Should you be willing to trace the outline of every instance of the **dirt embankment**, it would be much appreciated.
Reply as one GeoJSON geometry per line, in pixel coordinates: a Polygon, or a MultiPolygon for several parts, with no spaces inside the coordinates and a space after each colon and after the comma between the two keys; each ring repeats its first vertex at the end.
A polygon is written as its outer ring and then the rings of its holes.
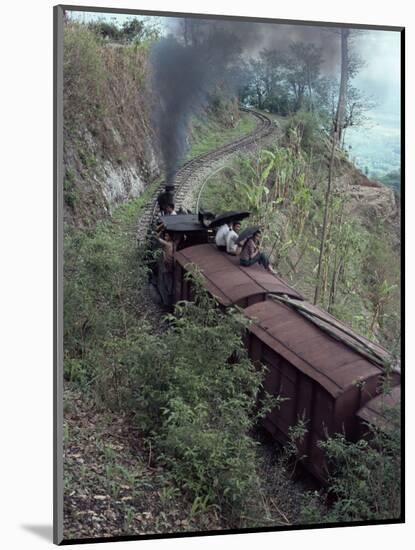
{"type": "Polygon", "coordinates": [[[336,189],[343,193],[347,194],[348,198],[346,207],[349,214],[359,219],[363,225],[369,228],[379,222],[386,225],[398,238],[400,231],[400,206],[399,195],[391,188],[377,181],[370,179],[366,176],[357,168],[349,162],[344,160],[341,164],[340,172],[335,181],[336,189]]]}
{"type": "Polygon", "coordinates": [[[85,26],[74,23],[67,23],[64,33],[64,221],[81,226],[92,225],[96,220],[108,216],[114,205],[139,195],[147,183],[160,173],[160,161],[155,137],[151,122],[151,92],[146,84],[148,69],[148,52],[141,46],[112,47],[85,26]]]}
{"type": "MultiPolygon", "coordinates": [[[[400,201],[399,194],[393,189],[378,181],[370,179],[357,168],[347,157],[346,152],[337,149],[334,160],[334,170],[335,176],[334,180],[333,191],[348,197],[346,208],[350,215],[357,218],[369,229],[376,223],[380,222],[387,225],[398,238],[400,234],[400,201]]],[[[323,158],[323,164],[328,172],[331,150],[330,140],[323,134],[315,145],[316,149],[323,158]]]]}

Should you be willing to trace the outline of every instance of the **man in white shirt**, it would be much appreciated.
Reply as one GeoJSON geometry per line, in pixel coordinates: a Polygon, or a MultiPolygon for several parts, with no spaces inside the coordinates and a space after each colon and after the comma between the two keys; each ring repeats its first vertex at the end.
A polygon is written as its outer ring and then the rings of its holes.
{"type": "Polygon", "coordinates": [[[173,215],[177,215],[176,210],[175,212],[175,207],[173,203],[169,203],[165,205],[162,212],[162,215],[166,216],[173,215]]]}
{"type": "Polygon", "coordinates": [[[228,224],[223,224],[225,225],[220,226],[216,234],[215,239],[216,246],[222,251],[226,251],[226,237],[230,230],[230,228],[228,224]]]}
{"type": "Polygon", "coordinates": [[[232,227],[226,236],[226,250],[228,254],[237,255],[238,255],[238,249],[240,248],[236,243],[236,241],[238,237],[241,226],[240,222],[233,222],[232,227]]]}

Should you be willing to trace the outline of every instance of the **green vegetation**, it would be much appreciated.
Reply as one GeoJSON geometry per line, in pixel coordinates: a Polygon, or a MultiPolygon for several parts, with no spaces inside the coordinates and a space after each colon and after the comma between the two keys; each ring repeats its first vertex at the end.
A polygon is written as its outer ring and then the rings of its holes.
{"type": "MultiPolygon", "coordinates": [[[[157,461],[164,465],[181,494],[192,503],[191,517],[213,510],[232,525],[245,525],[250,517],[261,521],[262,510],[255,500],[261,485],[256,468],[255,442],[247,435],[259,418],[276,401],[265,398],[258,409],[257,395],[261,386],[262,373],[256,370],[247,357],[242,341],[245,324],[244,317],[236,312],[221,313],[194,279],[195,303],[179,303],[174,315],[169,315],[165,323],[157,327],[145,316],[145,272],[142,255],[133,247],[134,237],[130,229],[132,220],[136,219],[141,204],[136,201],[117,210],[112,222],[100,222],[94,230],[67,230],[65,248],[65,321],[64,325],[65,377],[102,408],[132,415],[144,439],[155,448],[157,461]]],[[[112,459],[106,467],[107,489],[114,497],[118,496],[126,474],[112,459]]]]}
{"type": "MultiPolygon", "coordinates": [[[[264,49],[256,57],[242,63],[238,68],[242,75],[239,96],[241,102],[277,115],[288,116],[307,113],[316,118],[320,126],[331,133],[333,121],[336,115],[336,109],[339,91],[339,82],[332,76],[327,76],[323,68],[324,60],[324,50],[311,43],[292,41],[284,50],[264,49]]],[[[366,113],[374,108],[375,104],[371,98],[352,85],[352,81],[362,66],[362,62],[355,53],[349,51],[347,67],[348,80],[345,107],[345,114],[342,125],[343,130],[364,125],[367,121],[366,113]]],[[[333,46],[341,38],[333,36],[333,46]]]]}
{"type": "Polygon", "coordinates": [[[96,368],[102,358],[102,348],[109,337],[127,337],[129,328],[137,323],[137,317],[141,311],[139,306],[142,299],[139,281],[145,280],[146,272],[142,255],[138,250],[135,238],[137,218],[141,209],[160,182],[156,181],[140,197],[121,206],[114,212],[112,220],[98,222],[94,228],[80,229],[66,225],[64,239],[64,323],[65,375],[67,379],[80,384],[83,389],[88,389],[96,377],[96,368]]]}
{"type": "MultiPolygon", "coordinates": [[[[64,128],[67,135],[76,135],[86,127],[94,134],[99,134],[103,132],[102,124],[107,119],[114,121],[122,114],[123,109],[137,114],[135,110],[138,98],[144,95],[144,88],[147,71],[148,48],[158,35],[139,34],[134,41],[121,47],[110,47],[102,36],[99,24],[86,25],[75,22],[69,22],[65,24],[64,41],[64,64],[63,68],[64,82],[64,128]],[[119,103],[123,97],[124,109],[119,103]]],[[[144,117],[148,109],[141,100],[144,117]]]]}
{"type": "MultiPolygon", "coordinates": [[[[248,209],[252,214],[246,224],[259,224],[264,229],[263,246],[266,252],[273,252],[272,260],[281,275],[302,291],[309,301],[313,299],[319,250],[319,238],[323,221],[325,175],[323,160],[324,148],[309,151],[307,142],[303,147],[304,132],[299,129],[296,116],[291,124],[287,123],[285,140],[281,145],[262,151],[255,157],[240,157],[230,166],[211,178],[206,185],[201,196],[200,207],[216,212],[233,209],[248,209]]],[[[332,197],[327,241],[322,270],[322,291],[319,304],[366,336],[382,343],[393,352],[399,353],[400,337],[399,298],[399,258],[394,235],[382,222],[372,224],[370,231],[357,216],[349,217],[349,196],[340,190],[332,197]]],[[[338,176],[348,177],[348,168],[339,157],[338,176]]]]}
{"type": "MultiPolygon", "coordinates": [[[[110,184],[115,171],[118,181],[124,181],[124,169],[136,171],[145,182],[152,181],[157,175],[154,160],[155,152],[151,142],[153,138],[150,123],[152,107],[147,85],[149,47],[158,36],[150,31],[136,34],[134,38],[115,44],[102,36],[100,24],[87,25],[68,19],[64,29],[64,42],[63,85],[65,90],[63,103],[64,125],[64,162],[66,171],[64,195],[66,218],[78,226],[93,226],[97,220],[107,217],[113,205],[105,190],[110,184]]],[[[127,183],[114,200],[121,200],[130,196],[127,183]]]]}
{"type": "Polygon", "coordinates": [[[325,452],[332,470],[327,491],[305,493],[301,515],[305,523],[370,521],[397,518],[401,517],[401,440],[400,435],[399,410],[385,408],[384,413],[391,423],[393,429],[385,430],[367,424],[368,440],[362,439],[355,443],[347,441],[342,434],[338,434],[319,444],[325,452]],[[332,505],[328,504],[331,499],[332,505]]]}
{"type": "Polygon", "coordinates": [[[124,413],[97,410],[96,403],[90,402],[72,384],[70,389],[66,389],[65,426],[66,430],[64,475],[65,489],[65,505],[64,526],[66,538],[87,538],[105,536],[130,535],[134,533],[162,533],[170,530],[181,531],[196,529],[191,523],[191,504],[184,499],[179,489],[173,485],[166,469],[152,463],[152,449],[141,437],[137,429],[124,413]]]}
{"type": "Polygon", "coordinates": [[[116,23],[109,23],[104,20],[92,22],[88,23],[88,28],[108,41],[124,44],[140,44],[144,42],[150,42],[156,40],[160,34],[160,30],[157,24],[151,23],[149,19],[145,21],[134,18],[130,18],[121,25],[117,25],[116,23]]]}
{"type": "Polygon", "coordinates": [[[71,169],[67,169],[65,175],[63,186],[63,196],[65,204],[69,207],[73,209],[80,200],[80,195],[78,190],[75,185],[75,177],[74,173],[71,169]]]}
{"type": "Polygon", "coordinates": [[[236,140],[253,131],[257,125],[256,120],[253,116],[242,112],[239,116],[237,110],[232,121],[233,126],[226,128],[218,118],[210,116],[206,118],[206,114],[195,117],[192,121],[192,144],[186,156],[186,161],[192,158],[203,154],[236,140]]]}
{"type": "Polygon", "coordinates": [[[248,435],[249,431],[275,400],[263,403],[258,409],[257,399],[262,377],[249,360],[241,338],[246,321],[244,317],[235,312],[221,313],[203,289],[195,284],[195,301],[178,304],[175,315],[168,318],[172,324],[163,341],[169,353],[170,381],[166,394],[167,400],[161,432],[157,439],[162,452],[161,459],[165,461],[178,484],[189,491],[193,501],[204,507],[215,506],[225,516],[241,525],[241,516],[252,514],[255,507],[255,497],[260,490],[260,482],[255,470],[255,443],[248,435]]]}
{"type": "Polygon", "coordinates": [[[309,151],[322,146],[321,145],[322,138],[321,135],[321,124],[319,118],[319,116],[312,112],[301,110],[296,113],[292,116],[286,118],[285,131],[288,142],[292,141],[295,143],[301,142],[302,149],[309,151]]]}
{"type": "MultiPolygon", "coordinates": [[[[264,477],[264,461],[251,434],[259,419],[280,400],[261,395],[263,370],[250,362],[242,342],[247,320],[236,310],[222,312],[199,286],[197,274],[192,276],[196,300],[177,304],[174,313],[162,318],[148,299],[146,249],[136,247],[136,224],[142,208],[160,181],[154,181],[140,197],[114,209],[112,217],[99,222],[86,189],[99,173],[102,158],[120,165],[145,161],[151,106],[145,90],[149,46],[159,33],[135,19],[121,27],[103,22],[86,25],[70,22],[65,27],[64,77],[65,81],[64,125],[68,160],[64,184],[64,201],[71,211],[81,212],[88,229],[65,225],[64,264],[64,377],[70,398],[65,403],[64,445],[70,459],[65,465],[65,495],[69,501],[74,487],[86,492],[91,510],[101,502],[103,520],[111,502],[115,502],[119,533],[155,532],[391,518],[399,516],[400,441],[398,432],[371,431],[370,442],[349,443],[339,434],[321,443],[333,466],[328,491],[305,494],[301,514],[290,475],[299,457],[289,462],[306,427],[300,424],[291,430],[291,440],[264,477]],[[119,437],[124,421],[127,427],[121,444],[108,436],[119,437]],[[88,418],[78,412],[81,403],[88,405],[88,418]],[[79,461],[79,448],[94,461],[79,461]],[[91,430],[89,414],[101,431],[91,430]],[[80,417],[86,423],[77,429],[80,417]],[[150,521],[152,509],[158,518],[150,521]]],[[[310,299],[314,293],[325,198],[327,142],[320,131],[330,118],[329,102],[319,70],[319,51],[293,44],[290,59],[282,60],[265,51],[256,70],[262,81],[246,90],[246,101],[256,95],[259,106],[271,110],[284,132],[279,143],[253,157],[241,156],[205,185],[201,207],[215,211],[245,208],[253,212],[248,224],[259,223],[264,229],[263,245],[281,274],[310,299]],[[295,71],[295,62],[306,56],[313,81],[288,92],[289,77],[298,85],[305,71],[295,71]],[[267,65],[285,78],[270,81],[267,65]]],[[[327,238],[322,264],[320,305],[361,332],[399,352],[399,259],[395,240],[384,223],[368,224],[350,214],[347,194],[339,187],[330,198],[327,238]]],[[[257,122],[248,114],[239,115],[236,102],[217,93],[205,111],[192,119],[188,160],[252,132],[257,122]]],[[[336,152],[336,177],[346,179],[351,168],[340,151],[336,152]]],[[[70,525],[68,534],[77,534],[70,525]]]]}

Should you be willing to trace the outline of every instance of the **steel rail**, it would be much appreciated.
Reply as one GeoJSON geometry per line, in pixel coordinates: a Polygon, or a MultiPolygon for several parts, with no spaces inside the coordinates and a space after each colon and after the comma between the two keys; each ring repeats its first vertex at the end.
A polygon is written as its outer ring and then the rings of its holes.
{"type": "MultiPolygon", "coordinates": [[[[178,171],[175,178],[175,194],[176,206],[180,207],[192,187],[192,178],[196,172],[202,169],[207,169],[215,162],[219,160],[226,160],[227,157],[231,157],[235,152],[250,148],[258,141],[273,133],[274,127],[270,118],[263,114],[253,110],[241,107],[241,111],[248,112],[258,119],[259,123],[255,129],[250,133],[234,141],[187,161],[178,171]]],[[[137,240],[141,242],[145,239],[156,215],[158,211],[157,197],[164,189],[164,181],[155,191],[143,210],[138,221],[137,230],[137,240]]]]}

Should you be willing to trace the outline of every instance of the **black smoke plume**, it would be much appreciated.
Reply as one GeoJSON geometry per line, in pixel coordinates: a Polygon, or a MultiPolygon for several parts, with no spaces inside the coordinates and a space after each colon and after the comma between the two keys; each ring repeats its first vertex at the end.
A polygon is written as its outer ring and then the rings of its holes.
{"type": "Polygon", "coordinates": [[[165,173],[167,182],[173,181],[177,166],[184,153],[187,129],[190,115],[203,103],[206,91],[206,76],[201,57],[198,51],[180,43],[172,36],[171,36],[160,41],[155,47],[152,54],[154,87],[157,93],[159,104],[156,110],[156,120],[161,148],[165,164],[165,173]]]}
{"type": "Polygon", "coordinates": [[[153,49],[151,58],[153,71],[153,88],[157,96],[158,103],[155,114],[155,121],[165,165],[165,177],[167,183],[172,182],[179,164],[184,157],[190,117],[206,105],[209,99],[219,85],[223,88],[230,88],[234,86],[232,64],[241,52],[240,39],[231,27],[226,29],[221,23],[198,20],[182,20],[180,27],[175,29],[175,35],[172,34],[158,42],[153,49]]]}
{"type": "Polygon", "coordinates": [[[153,48],[151,59],[153,76],[152,83],[157,103],[155,111],[155,122],[158,132],[161,149],[164,160],[166,184],[171,184],[174,180],[177,169],[184,157],[190,117],[204,106],[218,85],[233,90],[241,83],[234,80],[241,77],[241,72],[235,69],[239,63],[257,55],[262,49],[274,49],[282,52],[287,51],[293,41],[303,41],[323,47],[327,69],[337,64],[338,50],[336,32],[330,29],[310,26],[272,23],[259,23],[227,20],[223,21],[191,18],[171,19],[170,28],[171,34],[166,38],[161,39],[153,48]]]}

